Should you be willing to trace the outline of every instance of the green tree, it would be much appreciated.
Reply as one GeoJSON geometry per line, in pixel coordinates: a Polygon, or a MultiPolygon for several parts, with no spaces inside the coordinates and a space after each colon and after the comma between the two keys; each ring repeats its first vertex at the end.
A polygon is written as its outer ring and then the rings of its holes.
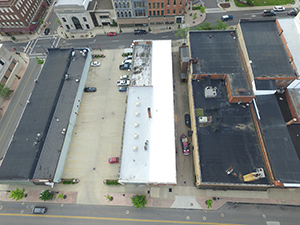
{"type": "Polygon", "coordinates": [[[57,195],[58,198],[62,200],[63,200],[64,195],[65,194],[61,193],[57,195]]]}
{"type": "Polygon", "coordinates": [[[12,199],[17,201],[23,198],[24,198],[25,194],[24,195],[25,190],[24,186],[22,190],[21,190],[18,188],[15,189],[17,190],[12,190],[10,193],[10,194],[9,198],[13,198],[12,199]]]}
{"type": "Polygon", "coordinates": [[[211,208],[212,208],[212,203],[213,203],[212,199],[208,199],[207,201],[206,199],[206,204],[208,205],[208,209],[211,208]]]}
{"type": "Polygon", "coordinates": [[[62,25],[61,24],[61,23],[59,19],[55,20],[59,23],[58,24],[62,25]]]}
{"type": "Polygon", "coordinates": [[[205,13],[205,9],[207,9],[203,6],[201,6],[200,11],[200,12],[204,14],[205,13]]]}
{"type": "Polygon", "coordinates": [[[216,24],[214,27],[215,30],[225,30],[227,28],[227,24],[224,22],[220,20],[218,20],[217,19],[216,24]]]}
{"type": "Polygon", "coordinates": [[[43,19],[39,19],[40,23],[42,23],[43,25],[44,21],[43,19]]]}
{"type": "Polygon", "coordinates": [[[53,199],[54,194],[52,193],[48,190],[45,190],[41,192],[40,195],[39,199],[45,201],[53,199]]]}
{"type": "Polygon", "coordinates": [[[39,59],[37,56],[36,59],[37,64],[43,64],[44,62],[44,60],[43,59],[39,59]]]}
{"type": "Polygon", "coordinates": [[[142,207],[145,208],[145,204],[146,206],[147,204],[146,196],[144,195],[136,195],[132,197],[131,198],[134,208],[135,207],[139,209],[142,207]]]}
{"type": "Polygon", "coordinates": [[[201,24],[196,27],[196,30],[213,30],[213,25],[212,24],[208,22],[205,22],[201,24]]]}
{"type": "Polygon", "coordinates": [[[186,43],[187,33],[190,29],[191,31],[191,28],[178,28],[176,33],[175,34],[176,37],[182,37],[180,38],[184,39],[184,43],[186,43]]]}

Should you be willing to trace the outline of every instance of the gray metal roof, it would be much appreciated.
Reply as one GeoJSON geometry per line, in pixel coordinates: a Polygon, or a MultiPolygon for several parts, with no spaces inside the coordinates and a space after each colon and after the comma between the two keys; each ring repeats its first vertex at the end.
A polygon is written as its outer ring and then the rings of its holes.
{"type": "MultiPolygon", "coordinates": [[[[72,109],[74,101],[74,95],[77,91],[78,83],[75,82],[75,76],[71,78],[74,82],[65,82],[65,74],[70,71],[76,71],[76,76],[80,78],[85,57],[77,57],[77,62],[73,64],[76,68],[68,69],[71,62],[71,55],[72,49],[52,49],[49,53],[39,77],[36,83],[22,117],[0,168],[0,179],[9,180],[25,180],[34,178],[41,179],[53,179],[64,138],[61,133],[62,127],[66,127],[69,121],[70,113],[72,109]],[[58,119],[56,124],[52,123],[58,119]]],[[[79,56],[79,50],[77,54],[79,56]]]]}
{"type": "Polygon", "coordinates": [[[300,162],[296,151],[292,142],[292,140],[279,107],[277,100],[275,95],[262,95],[260,96],[256,96],[257,104],[259,111],[260,118],[260,122],[265,143],[266,147],[271,159],[271,163],[274,172],[277,179],[284,183],[300,183],[300,162]]]}
{"type": "Polygon", "coordinates": [[[252,21],[254,20],[241,20],[240,23],[247,51],[249,56],[249,60],[251,60],[251,65],[254,77],[262,77],[264,76],[273,78],[278,77],[296,77],[292,66],[289,62],[289,58],[278,29],[275,18],[274,20],[252,21]]]}

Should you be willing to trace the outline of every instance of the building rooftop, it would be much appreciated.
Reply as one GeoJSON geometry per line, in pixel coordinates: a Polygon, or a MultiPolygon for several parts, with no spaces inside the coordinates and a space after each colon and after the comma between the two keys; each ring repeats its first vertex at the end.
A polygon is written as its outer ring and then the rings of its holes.
{"type": "Polygon", "coordinates": [[[147,44],[136,44],[134,53],[133,68],[138,67],[139,62],[148,61],[144,66],[144,69],[138,73],[133,72],[132,81],[136,86],[129,86],[125,124],[123,138],[123,150],[121,160],[121,168],[119,181],[123,183],[140,183],[144,184],[148,183],[161,184],[176,184],[176,162],[174,124],[173,87],[171,41],[167,40],[164,41],[152,41],[147,44]]]}
{"type": "Polygon", "coordinates": [[[275,18],[274,20],[265,20],[261,21],[259,20],[255,21],[251,20],[241,20],[240,23],[245,43],[254,77],[254,78],[261,77],[268,77],[272,78],[279,77],[295,77],[296,75],[292,66],[289,62],[289,58],[283,42],[278,29],[275,18]]]}
{"type": "Polygon", "coordinates": [[[281,181],[283,183],[300,183],[300,162],[298,156],[287,127],[280,109],[275,94],[271,95],[264,95],[256,96],[257,106],[259,111],[261,128],[263,134],[266,147],[270,157],[273,170],[277,180],[281,181]]]}
{"type": "Polygon", "coordinates": [[[229,84],[233,95],[252,95],[252,89],[248,81],[246,72],[242,63],[241,52],[239,45],[237,40],[235,31],[190,31],[189,34],[191,57],[195,60],[200,62],[193,65],[193,74],[201,74],[214,75],[212,74],[228,75],[229,84]],[[247,90],[241,94],[238,90],[241,89],[247,90]]]}
{"type": "Polygon", "coordinates": [[[266,178],[261,179],[254,181],[248,184],[262,184],[267,185],[271,183],[266,168],[261,151],[250,107],[244,104],[232,104],[228,102],[227,94],[225,85],[223,81],[218,79],[211,79],[211,86],[217,88],[217,98],[205,98],[204,91],[206,83],[199,80],[192,80],[193,95],[195,107],[195,111],[199,111],[203,112],[203,116],[212,116],[212,123],[199,123],[199,117],[195,118],[197,131],[197,137],[202,183],[229,184],[245,184],[242,178],[243,175],[253,172],[260,167],[264,168],[266,178]],[[225,171],[231,167],[235,168],[233,172],[237,174],[237,178],[231,175],[227,175],[225,171]]]}
{"type": "Polygon", "coordinates": [[[89,4],[87,10],[94,10],[94,7],[97,11],[98,10],[113,9],[112,1],[108,0],[91,0],[89,4]],[[96,5],[96,9],[95,7],[96,5]]]}
{"type": "Polygon", "coordinates": [[[72,49],[50,49],[47,59],[25,108],[24,112],[21,118],[7,152],[0,168],[0,179],[22,180],[23,179],[53,179],[64,142],[65,136],[61,133],[63,129],[68,127],[70,115],[74,104],[74,100],[77,93],[79,84],[74,80],[81,78],[84,63],[87,59],[79,54],[79,50],[75,50],[77,53],[76,62],[72,62],[71,55],[72,49]],[[71,73],[69,81],[65,80],[65,73],[71,73]]]}

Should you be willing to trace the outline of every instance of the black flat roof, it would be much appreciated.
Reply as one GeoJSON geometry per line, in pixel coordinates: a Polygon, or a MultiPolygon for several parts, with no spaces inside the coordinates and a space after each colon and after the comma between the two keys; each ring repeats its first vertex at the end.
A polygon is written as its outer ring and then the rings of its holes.
{"type": "MultiPolygon", "coordinates": [[[[72,60],[71,55],[72,49],[51,49],[48,55],[44,65],[30,97],[29,103],[27,104],[11,143],[0,167],[0,179],[11,180],[25,180],[32,179],[33,177],[41,179],[51,179],[54,175],[64,139],[60,127],[67,127],[69,120],[71,110],[74,103],[74,95],[78,90],[78,84],[73,76],[73,82],[65,82],[65,74],[70,71],[69,66],[72,60]],[[53,121],[57,121],[57,125],[53,125],[53,121]]],[[[73,69],[79,77],[82,74],[83,64],[86,60],[82,58],[81,63],[79,59],[73,64],[77,67],[73,69]]],[[[80,58],[78,49],[77,58],[80,58]]]]}
{"type": "Polygon", "coordinates": [[[246,71],[242,63],[241,51],[239,45],[238,41],[236,37],[236,33],[233,29],[233,31],[190,31],[189,34],[191,57],[196,60],[197,59],[199,60],[199,64],[193,64],[193,74],[224,74],[228,75],[228,78],[233,95],[252,95],[252,89],[248,81],[246,71]],[[246,89],[246,92],[240,93],[237,89],[246,89]]]}
{"type": "Polygon", "coordinates": [[[277,180],[279,180],[284,183],[296,183],[300,182],[300,162],[287,127],[280,109],[275,95],[261,95],[256,97],[257,105],[259,112],[260,118],[260,122],[265,143],[268,152],[271,160],[271,164],[277,180]]]}
{"type": "Polygon", "coordinates": [[[269,77],[274,78],[278,76],[285,77],[297,77],[292,66],[289,62],[289,58],[282,40],[279,35],[279,31],[276,24],[276,20],[256,20],[241,20],[240,23],[249,58],[252,61],[251,66],[253,72],[254,78],[259,77],[265,76],[269,77]]]}
{"type": "Polygon", "coordinates": [[[276,81],[274,80],[265,80],[255,79],[254,82],[255,82],[256,90],[276,90],[278,89],[276,85],[276,81]]]}
{"type": "Polygon", "coordinates": [[[229,104],[226,89],[223,81],[212,79],[211,82],[212,87],[217,87],[217,98],[205,98],[203,93],[207,83],[200,80],[192,81],[195,109],[202,109],[204,116],[213,116],[213,123],[199,124],[198,117],[196,119],[198,148],[202,182],[205,183],[210,183],[249,184],[269,184],[269,178],[261,152],[256,131],[255,131],[253,119],[251,113],[250,108],[244,104],[229,104]],[[266,178],[261,179],[248,183],[243,182],[242,176],[255,171],[259,167],[263,167],[266,174],[266,178]],[[234,167],[234,171],[238,176],[227,175],[225,171],[231,166],[234,167]]]}

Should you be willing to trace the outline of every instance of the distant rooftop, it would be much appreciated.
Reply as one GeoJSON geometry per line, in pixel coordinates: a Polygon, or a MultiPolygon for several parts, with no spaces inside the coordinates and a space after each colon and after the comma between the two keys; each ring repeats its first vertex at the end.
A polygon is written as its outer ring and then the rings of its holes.
{"type": "Polygon", "coordinates": [[[87,10],[94,10],[94,9],[95,5],[96,7],[95,9],[98,10],[113,9],[112,1],[110,0],[91,0],[89,4],[87,10]]]}
{"type": "Polygon", "coordinates": [[[225,85],[221,80],[211,79],[211,86],[217,88],[217,98],[205,98],[204,94],[205,82],[199,82],[199,80],[192,80],[193,94],[195,110],[203,111],[203,116],[212,117],[212,123],[200,123],[199,117],[196,117],[197,137],[200,166],[202,183],[229,184],[245,184],[241,176],[255,171],[255,168],[263,167],[267,178],[259,179],[248,184],[260,184],[269,185],[270,181],[259,145],[254,123],[251,112],[250,107],[245,104],[232,104],[228,102],[227,94],[225,85]],[[227,175],[225,171],[232,166],[237,176],[227,175]]]}
{"type": "Polygon", "coordinates": [[[173,92],[172,58],[171,49],[171,40],[165,40],[163,41],[151,41],[146,44],[142,43],[135,46],[133,64],[134,68],[132,78],[133,86],[129,86],[125,124],[123,138],[123,150],[121,160],[121,168],[119,181],[122,183],[145,184],[149,183],[160,184],[176,184],[176,154],[175,148],[173,92]],[[135,73],[134,71],[140,71],[135,73]]]}
{"type": "Polygon", "coordinates": [[[296,77],[294,70],[292,66],[289,62],[289,58],[278,29],[275,18],[274,20],[252,21],[254,20],[241,20],[240,23],[249,58],[251,62],[251,67],[253,72],[254,78],[266,76],[271,78],[280,77],[296,77]]]}

